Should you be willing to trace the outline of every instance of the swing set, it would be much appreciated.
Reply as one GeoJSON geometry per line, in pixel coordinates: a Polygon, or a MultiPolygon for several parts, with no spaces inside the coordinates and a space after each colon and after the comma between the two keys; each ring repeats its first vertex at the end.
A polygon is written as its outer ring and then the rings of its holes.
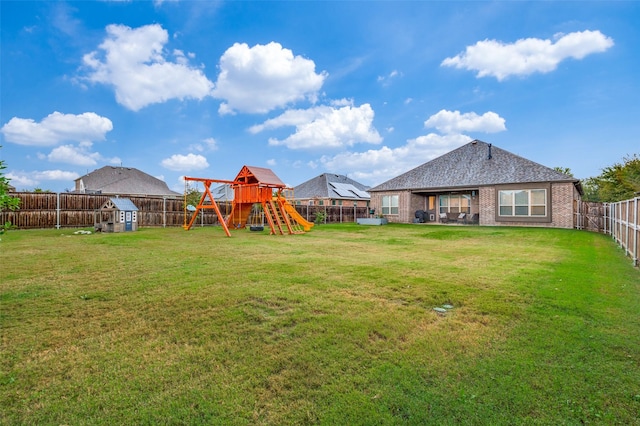
{"type": "MultiPolygon", "coordinates": [[[[246,227],[250,215],[254,222],[258,209],[253,208],[256,203],[262,207],[262,214],[270,228],[270,234],[299,234],[309,231],[314,224],[304,219],[287,200],[285,193],[292,191],[269,169],[250,166],[244,166],[233,181],[227,180],[190,177],[184,177],[185,183],[184,222],[183,229],[190,230],[199,212],[205,209],[213,209],[216,213],[219,221],[228,237],[231,236],[229,229],[241,229],[246,227]],[[212,183],[220,183],[229,185],[233,191],[233,198],[231,212],[225,217],[222,213],[211,191],[212,183]],[[191,219],[187,222],[188,211],[186,199],[188,181],[202,182],[204,188],[198,205],[193,209],[191,219]]],[[[253,222],[250,229],[257,230],[257,226],[253,222]]]]}

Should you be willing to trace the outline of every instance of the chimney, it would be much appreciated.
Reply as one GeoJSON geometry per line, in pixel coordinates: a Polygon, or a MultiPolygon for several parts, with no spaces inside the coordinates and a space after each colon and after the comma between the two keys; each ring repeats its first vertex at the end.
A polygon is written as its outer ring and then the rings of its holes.
{"type": "Polygon", "coordinates": [[[488,144],[488,158],[489,160],[492,159],[492,155],[491,150],[492,144],[488,144]]]}

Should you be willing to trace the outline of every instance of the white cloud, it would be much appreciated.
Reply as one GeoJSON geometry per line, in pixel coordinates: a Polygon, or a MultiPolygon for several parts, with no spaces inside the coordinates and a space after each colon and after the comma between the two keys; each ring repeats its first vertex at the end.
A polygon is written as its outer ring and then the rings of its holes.
{"type": "Polygon", "coordinates": [[[188,65],[188,58],[182,51],[175,49],[173,53],[177,62],[168,62],[163,47],[168,42],[168,33],[158,23],[133,29],[123,25],[110,25],[106,27],[107,37],[97,50],[85,55],[82,61],[91,70],[86,78],[92,82],[114,86],[117,102],[129,109],[136,111],[150,104],[165,102],[170,99],[201,99],[212,94],[213,85],[201,70],[188,65]]]}
{"type": "Polygon", "coordinates": [[[512,44],[508,44],[493,40],[478,41],[474,46],[467,46],[465,51],[453,57],[446,58],[440,65],[477,71],[477,77],[494,76],[499,82],[512,75],[525,76],[536,72],[547,73],[553,71],[560,62],[568,58],[581,59],[590,54],[604,52],[615,44],[613,39],[604,35],[599,31],[588,31],[576,32],[564,35],[560,34],[555,36],[554,40],[533,38],[521,39],[512,44]]]}
{"type": "Polygon", "coordinates": [[[163,160],[162,159],[161,165],[166,168],[173,171],[183,171],[200,170],[209,167],[207,160],[204,156],[190,153],[191,154],[183,155],[177,154],[163,160]]]}
{"type": "Polygon", "coordinates": [[[11,182],[9,183],[18,190],[29,188],[33,187],[39,183],[32,175],[31,173],[17,172],[8,172],[5,177],[11,182]]]}
{"type": "MultiPolygon", "coordinates": [[[[6,177],[11,180],[11,184],[19,190],[33,188],[39,186],[44,182],[49,181],[68,181],[70,189],[73,185],[73,181],[79,177],[78,173],[59,170],[47,170],[43,171],[36,171],[32,172],[16,171],[7,173],[6,177]]],[[[47,189],[46,187],[41,189],[47,189]]]]}
{"type": "Polygon", "coordinates": [[[386,146],[377,149],[358,153],[346,152],[333,156],[324,156],[319,160],[327,170],[338,173],[348,173],[350,177],[363,183],[375,185],[403,173],[471,141],[470,137],[462,134],[450,135],[439,135],[432,133],[427,135],[408,140],[407,144],[393,149],[386,146]]]}
{"type": "Polygon", "coordinates": [[[314,61],[298,56],[294,56],[292,51],[275,42],[264,45],[256,45],[250,48],[246,43],[236,43],[225,52],[220,59],[220,72],[213,92],[215,97],[224,100],[219,109],[219,114],[231,114],[237,111],[249,113],[265,113],[288,104],[306,99],[315,102],[318,92],[327,76],[326,71],[316,75],[314,61]]]}
{"type": "Polygon", "coordinates": [[[214,151],[218,149],[218,145],[216,140],[214,138],[210,137],[203,140],[203,143],[206,148],[206,150],[210,151],[214,151]]]}
{"type": "Polygon", "coordinates": [[[471,137],[462,133],[468,131],[497,132],[506,130],[505,120],[495,113],[491,112],[479,115],[474,112],[462,114],[458,111],[450,111],[442,110],[425,120],[425,127],[433,127],[444,134],[431,133],[408,140],[406,144],[395,148],[383,147],[362,152],[343,152],[334,156],[324,156],[319,160],[327,170],[337,173],[348,173],[350,177],[363,183],[375,185],[406,172],[420,165],[455,149],[462,145],[471,141],[471,137]]]}
{"type": "Polygon", "coordinates": [[[425,128],[435,128],[441,132],[447,134],[456,134],[466,132],[473,132],[494,133],[506,130],[505,123],[505,119],[493,112],[489,111],[480,116],[473,112],[461,114],[459,111],[442,110],[428,118],[424,124],[425,128]]]}
{"type": "Polygon", "coordinates": [[[262,124],[251,127],[249,131],[253,133],[257,133],[267,129],[273,129],[285,126],[295,126],[296,132],[283,140],[269,139],[269,145],[284,145],[291,149],[336,148],[351,146],[357,143],[379,143],[383,140],[372,124],[375,113],[369,104],[364,104],[357,108],[350,105],[337,108],[326,106],[321,106],[303,110],[290,110],[275,118],[266,121],[262,124]]]}
{"type": "Polygon", "coordinates": [[[88,112],[78,115],[61,113],[56,111],[46,117],[39,123],[33,120],[14,117],[0,129],[7,141],[22,145],[35,146],[53,146],[65,141],[78,142],[104,140],[106,133],[113,129],[113,124],[108,118],[102,117],[92,112],[88,112]]]}
{"type": "Polygon", "coordinates": [[[98,152],[91,153],[82,148],[71,145],[65,145],[54,148],[47,157],[48,161],[71,164],[81,166],[93,166],[97,164],[101,157],[98,152]]]}
{"type": "Polygon", "coordinates": [[[200,143],[193,144],[189,146],[189,150],[200,152],[211,151],[215,151],[219,148],[217,142],[214,138],[210,137],[210,138],[203,139],[200,143]]]}
{"type": "Polygon", "coordinates": [[[394,78],[402,77],[403,75],[402,73],[397,71],[398,70],[394,70],[391,72],[386,76],[378,76],[377,81],[383,85],[384,86],[388,86],[394,78]]]}

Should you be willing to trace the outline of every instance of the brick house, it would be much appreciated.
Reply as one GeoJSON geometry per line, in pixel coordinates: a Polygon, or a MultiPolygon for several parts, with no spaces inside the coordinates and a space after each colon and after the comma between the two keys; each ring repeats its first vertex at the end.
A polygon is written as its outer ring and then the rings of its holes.
{"type": "Polygon", "coordinates": [[[370,189],[372,207],[391,222],[404,223],[423,222],[457,223],[487,225],[536,226],[564,228],[574,228],[574,201],[579,200],[583,192],[579,180],[481,141],[475,140],[403,174],[370,189]]]}
{"type": "Polygon", "coordinates": [[[325,173],[294,187],[293,196],[294,204],[301,205],[313,205],[363,207],[369,206],[370,196],[367,191],[368,187],[343,175],[325,173]]]}

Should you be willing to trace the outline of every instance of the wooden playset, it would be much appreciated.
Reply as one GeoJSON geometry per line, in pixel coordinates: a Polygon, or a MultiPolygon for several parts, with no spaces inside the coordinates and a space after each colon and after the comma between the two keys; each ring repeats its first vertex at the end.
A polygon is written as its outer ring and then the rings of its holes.
{"type": "Polygon", "coordinates": [[[219,222],[222,226],[227,236],[231,236],[229,229],[241,229],[246,227],[247,222],[255,204],[260,204],[265,218],[270,228],[270,234],[294,234],[303,233],[311,229],[313,223],[305,220],[287,200],[285,194],[292,191],[269,169],[244,165],[233,181],[216,179],[185,177],[185,186],[188,181],[202,182],[204,188],[198,204],[193,211],[190,219],[187,224],[188,212],[185,193],[184,230],[190,230],[199,212],[203,209],[212,209],[216,212],[219,222]],[[234,192],[231,211],[226,217],[222,213],[211,191],[211,186],[214,183],[228,184],[234,192]]]}

